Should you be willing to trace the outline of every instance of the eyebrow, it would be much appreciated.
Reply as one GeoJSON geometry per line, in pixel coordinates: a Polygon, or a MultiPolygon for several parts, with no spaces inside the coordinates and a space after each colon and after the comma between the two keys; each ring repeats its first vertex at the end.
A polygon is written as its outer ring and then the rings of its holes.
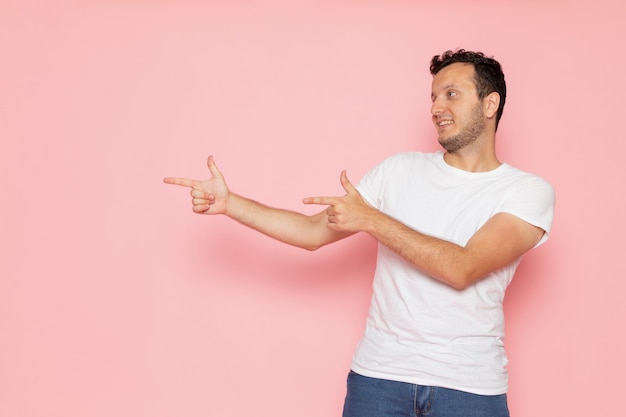
{"type": "MultiPolygon", "coordinates": [[[[442,87],[441,90],[445,91],[451,89],[459,89],[460,87],[456,84],[449,84],[442,87]]],[[[434,92],[431,91],[431,98],[435,96],[434,92]]]]}
{"type": "Polygon", "coordinates": [[[460,88],[458,84],[449,84],[444,86],[440,89],[444,90],[453,89],[458,89],[460,88]]]}

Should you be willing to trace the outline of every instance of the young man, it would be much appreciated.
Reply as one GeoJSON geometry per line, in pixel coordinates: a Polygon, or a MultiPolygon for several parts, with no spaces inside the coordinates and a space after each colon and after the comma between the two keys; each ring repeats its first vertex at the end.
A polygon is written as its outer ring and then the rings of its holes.
{"type": "Polygon", "coordinates": [[[500,162],[495,154],[495,135],[506,97],[506,87],[500,63],[480,53],[456,50],[432,58],[432,119],[444,152],[426,153],[401,153],[388,158],[369,172],[355,188],[342,171],[340,181],[347,194],[343,196],[307,197],[303,202],[326,206],[324,210],[312,216],[266,206],[231,192],[211,156],[207,161],[212,178],[202,181],[180,178],[165,178],[166,183],[190,187],[194,212],[205,214],[224,214],[253,229],[289,244],[312,250],[359,232],[368,233],[379,241],[379,249],[371,305],[364,335],[356,350],[349,375],[344,417],[400,417],[422,415],[433,417],[504,417],[509,415],[506,400],[507,380],[502,301],[506,289],[523,254],[546,240],[552,224],[555,191],[545,180],[500,162]]]}

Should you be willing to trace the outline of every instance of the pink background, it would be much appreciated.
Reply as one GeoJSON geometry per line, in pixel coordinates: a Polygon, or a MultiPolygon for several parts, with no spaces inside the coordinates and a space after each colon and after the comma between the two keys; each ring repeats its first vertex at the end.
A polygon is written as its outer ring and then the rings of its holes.
{"type": "Polygon", "coordinates": [[[429,58],[447,49],[461,47],[493,53],[504,65],[510,92],[497,140],[501,159],[551,180],[557,191],[557,210],[551,241],[526,257],[507,295],[507,345],[510,358],[510,408],[515,417],[614,416],[623,413],[626,289],[623,264],[625,152],[624,9],[622,1],[388,1],[86,0],[0,1],[0,190],[0,415],[32,417],[291,416],[340,416],[350,357],[362,330],[369,300],[375,243],[364,234],[312,253],[285,246],[243,228],[229,219],[193,215],[187,191],[160,182],[165,175],[207,177],[206,156],[212,152],[233,190],[273,205],[311,212],[300,203],[303,196],[342,193],[338,178],[344,167],[354,182],[382,158],[400,151],[438,149],[429,116],[430,92],[429,58]]]}

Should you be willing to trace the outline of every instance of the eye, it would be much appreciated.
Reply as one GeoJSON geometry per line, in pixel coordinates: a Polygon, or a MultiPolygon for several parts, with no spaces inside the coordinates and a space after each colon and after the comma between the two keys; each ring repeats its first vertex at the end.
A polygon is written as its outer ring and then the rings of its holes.
{"type": "Polygon", "coordinates": [[[456,97],[457,96],[457,92],[452,90],[447,92],[447,96],[450,98],[456,97]]]}

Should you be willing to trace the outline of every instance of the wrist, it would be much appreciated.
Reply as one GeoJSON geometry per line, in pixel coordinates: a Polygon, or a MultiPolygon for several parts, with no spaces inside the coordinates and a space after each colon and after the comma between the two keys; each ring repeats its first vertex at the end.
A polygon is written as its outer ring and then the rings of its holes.
{"type": "Polygon", "coordinates": [[[380,230],[385,230],[385,223],[389,218],[383,213],[376,209],[371,208],[371,214],[367,218],[365,222],[363,231],[364,231],[377,239],[380,230]]]}
{"type": "Polygon", "coordinates": [[[237,207],[237,200],[243,198],[235,193],[229,192],[227,196],[224,199],[224,212],[223,214],[227,216],[232,218],[236,217],[237,207]]]}

